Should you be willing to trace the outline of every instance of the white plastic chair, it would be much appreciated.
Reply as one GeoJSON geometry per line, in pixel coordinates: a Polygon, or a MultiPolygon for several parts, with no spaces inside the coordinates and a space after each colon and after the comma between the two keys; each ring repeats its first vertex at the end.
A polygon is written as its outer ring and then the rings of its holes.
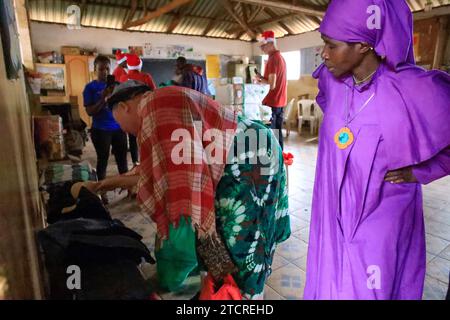
{"type": "Polygon", "coordinates": [[[295,100],[294,98],[290,100],[284,111],[284,123],[286,131],[286,136],[287,138],[290,134],[291,129],[294,121],[291,119],[289,119],[294,105],[295,100]]]}
{"type": "Polygon", "coordinates": [[[298,130],[299,134],[301,134],[303,123],[303,122],[307,121],[310,122],[310,131],[311,135],[313,135],[318,124],[318,115],[315,114],[315,110],[318,109],[315,105],[315,101],[313,100],[307,99],[303,99],[298,102],[298,130]]]}
{"type": "Polygon", "coordinates": [[[323,121],[324,115],[322,110],[316,101],[314,103],[314,116],[315,116],[317,120],[316,119],[317,129],[317,133],[319,132],[321,125],[323,121]]]}

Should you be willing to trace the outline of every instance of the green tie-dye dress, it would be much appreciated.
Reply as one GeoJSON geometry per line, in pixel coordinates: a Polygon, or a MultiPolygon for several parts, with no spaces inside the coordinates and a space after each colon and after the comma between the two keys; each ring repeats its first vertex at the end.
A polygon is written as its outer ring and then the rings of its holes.
{"type": "Polygon", "coordinates": [[[233,149],[230,153],[228,163],[216,190],[215,202],[217,225],[217,229],[223,238],[230,252],[232,258],[239,271],[233,276],[242,292],[247,299],[261,298],[266,280],[271,273],[271,266],[275,249],[277,244],[289,238],[290,234],[290,224],[288,212],[288,195],[286,183],[286,175],[281,148],[271,130],[259,122],[251,121],[240,117],[238,123],[233,149]]]}

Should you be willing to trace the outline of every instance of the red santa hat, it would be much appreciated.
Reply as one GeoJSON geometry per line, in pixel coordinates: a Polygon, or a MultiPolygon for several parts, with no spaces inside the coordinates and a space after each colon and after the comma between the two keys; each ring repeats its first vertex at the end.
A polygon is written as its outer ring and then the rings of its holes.
{"type": "Polygon", "coordinates": [[[128,54],[127,57],[127,62],[128,70],[141,70],[142,68],[143,63],[142,61],[137,55],[133,54],[128,54]]]}
{"type": "Polygon", "coordinates": [[[276,43],[276,40],[274,32],[270,30],[263,32],[259,41],[263,44],[272,43],[276,43]]]}
{"type": "Polygon", "coordinates": [[[126,54],[122,53],[121,49],[117,50],[115,54],[116,56],[116,58],[117,64],[121,64],[126,61],[127,61],[127,57],[126,54]]]}

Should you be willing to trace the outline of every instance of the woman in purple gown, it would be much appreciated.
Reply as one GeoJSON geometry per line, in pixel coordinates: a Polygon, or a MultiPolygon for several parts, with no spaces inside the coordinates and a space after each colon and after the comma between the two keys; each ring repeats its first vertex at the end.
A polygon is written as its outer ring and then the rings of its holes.
{"type": "Polygon", "coordinates": [[[422,299],[425,271],[425,236],[421,185],[450,174],[450,75],[439,71],[428,72],[415,66],[412,38],[412,16],[405,0],[334,0],[330,4],[320,28],[325,45],[322,55],[324,62],[313,75],[319,79],[320,92],[317,100],[325,114],[320,136],[316,177],[313,200],[305,293],[305,299],[422,299]]]}

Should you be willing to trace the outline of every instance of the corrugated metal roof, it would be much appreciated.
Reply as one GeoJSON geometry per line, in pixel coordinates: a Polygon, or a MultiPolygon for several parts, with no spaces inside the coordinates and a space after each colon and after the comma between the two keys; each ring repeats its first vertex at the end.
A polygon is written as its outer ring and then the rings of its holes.
{"type": "MultiPolygon", "coordinates": [[[[242,31],[231,34],[227,32],[240,26],[223,8],[218,0],[195,0],[190,3],[176,9],[172,12],[151,20],[143,25],[130,28],[129,30],[164,33],[170,31],[175,34],[194,35],[202,35],[221,38],[232,39],[238,36],[245,41],[251,41],[250,36],[242,31]],[[178,24],[174,23],[178,20],[178,24]]],[[[68,15],[66,10],[70,5],[75,4],[82,8],[82,4],[87,3],[82,15],[81,24],[86,26],[121,29],[125,19],[130,11],[131,0],[28,0],[30,19],[37,21],[66,24],[68,15]]],[[[284,19],[282,22],[268,23],[255,28],[257,32],[261,29],[272,29],[278,38],[290,34],[299,34],[317,29],[321,18],[300,14],[284,19]]],[[[430,3],[435,7],[450,5],[450,0],[407,0],[412,11],[418,11],[423,10],[426,4],[430,3]]],[[[270,8],[260,12],[249,24],[266,20],[274,17],[286,15],[292,12],[284,9],[270,8]]],[[[147,0],[148,11],[154,10],[172,1],[170,0],[147,0]]],[[[329,0],[303,0],[302,4],[322,8],[328,4],[329,0]]],[[[143,1],[138,0],[138,8],[134,15],[133,20],[144,16],[143,1]]],[[[244,16],[242,4],[232,1],[234,12],[240,16],[244,16]]],[[[258,9],[252,5],[249,14],[258,9]]]]}

